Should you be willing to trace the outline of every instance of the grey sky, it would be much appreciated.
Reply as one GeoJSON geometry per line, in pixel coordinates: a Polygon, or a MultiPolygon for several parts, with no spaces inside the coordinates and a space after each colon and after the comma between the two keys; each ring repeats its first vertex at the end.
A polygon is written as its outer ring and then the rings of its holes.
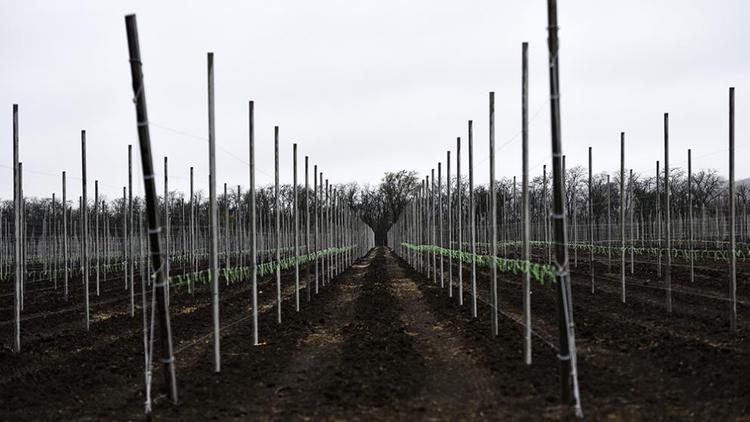
{"type": "MultiPolygon", "coordinates": [[[[384,172],[406,168],[427,172],[466,134],[466,120],[474,119],[477,181],[487,180],[487,92],[496,91],[498,176],[520,175],[520,42],[530,41],[531,167],[538,174],[550,155],[545,0],[470,1],[221,1],[203,2],[181,1],[3,1],[2,54],[4,64],[0,70],[0,102],[7,110],[0,129],[6,154],[0,163],[0,198],[12,196],[11,104],[19,103],[21,150],[26,195],[60,194],[60,171],[68,170],[71,199],[80,193],[80,129],[88,130],[90,195],[96,178],[107,197],[119,196],[127,177],[127,144],[138,154],[123,15],[137,13],[150,117],[159,127],[152,127],[155,161],[161,177],[162,156],[169,155],[171,188],[185,190],[191,164],[196,167],[197,187],[207,190],[207,142],[163,129],[167,127],[202,138],[207,137],[206,52],[215,51],[218,182],[247,186],[247,100],[255,100],[259,184],[273,181],[273,125],[280,125],[283,181],[290,182],[292,142],[299,142],[301,172],[305,154],[334,182],[377,182],[384,172]]],[[[672,166],[685,166],[688,147],[694,148],[694,168],[714,167],[726,173],[727,111],[728,86],[737,86],[737,178],[750,177],[744,158],[750,148],[750,135],[745,124],[750,82],[750,59],[746,44],[750,36],[750,3],[740,0],[644,0],[621,2],[594,0],[560,0],[563,142],[569,165],[585,164],[587,146],[594,146],[595,171],[614,170],[619,166],[619,131],[626,131],[626,166],[651,173],[662,154],[662,112],[670,112],[672,166]]]]}

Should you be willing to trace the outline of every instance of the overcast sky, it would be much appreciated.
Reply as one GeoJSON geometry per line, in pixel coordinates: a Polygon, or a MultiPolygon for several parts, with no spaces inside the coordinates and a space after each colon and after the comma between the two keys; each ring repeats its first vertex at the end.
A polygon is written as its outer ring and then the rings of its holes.
{"type": "MultiPolygon", "coordinates": [[[[301,173],[305,154],[334,182],[376,183],[387,170],[414,169],[423,174],[436,167],[460,135],[465,140],[467,120],[475,120],[475,180],[486,181],[488,170],[488,91],[496,91],[497,175],[520,175],[520,118],[521,42],[530,42],[530,142],[532,171],[539,174],[550,155],[545,0],[466,1],[411,0],[223,1],[2,1],[0,102],[7,111],[0,127],[5,151],[0,166],[0,198],[12,197],[12,103],[20,104],[20,156],[24,164],[24,191],[29,196],[61,194],[61,171],[67,170],[70,198],[80,195],[80,129],[87,129],[89,192],[93,195],[93,179],[99,179],[102,194],[117,197],[127,180],[127,144],[134,144],[137,193],[142,191],[124,19],[125,13],[137,13],[149,111],[155,164],[161,179],[163,156],[169,155],[171,189],[187,189],[190,165],[196,168],[196,185],[207,192],[207,134],[206,52],[215,52],[216,116],[218,183],[248,186],[247,101],[255,100],[258,180],[262,185],[273,181],[273,125],[280,125],[282,182],[292,181],[292,143],[298,141],[301,173]]],[[[726,174],[728,86],[737,88],[737,178],[749,177],[750,128],[745,125],[750,95],[750,4],[745,0],[633,0],[625,2],[594,0],[560,0],[562,134],[569,165],[586,165],[587,146],[594,146],[594,171],[618,169],[619,132],[626,131],[626,167],[653,174],[656,160],[663,160],[662,113],[670,112],[672,165],[686,167],[687,148],[693,148],[694,168],[714,167],[726,174]]],[[[463,169],[468,168],[464,143],[463,169]]]]}

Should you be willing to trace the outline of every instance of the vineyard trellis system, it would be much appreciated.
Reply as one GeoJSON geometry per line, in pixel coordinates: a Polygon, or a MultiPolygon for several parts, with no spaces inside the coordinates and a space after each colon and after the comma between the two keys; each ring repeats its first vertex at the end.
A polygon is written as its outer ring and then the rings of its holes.
{"type": "Polygon", "coordinates": [[[0,282],[13,284],[13,319],[0,324],[13,326],[12,349],[19,354],[22,350],[22,322],[44,314],[23,315],[24,300],[51,289],[58,291],[58,280],[63,280],[63,300],[72,304],[57,312],[73,314],[82,310],[84,314],[83,329],[90,330],[90,308],[96,304],[127,300],[131,319],[136,315],[136,297],[141,296],[140,306],[143,324],[145,407],[147,413],[151,412],[152,367],[155,335],[161,338],[161,355],[168,397],[175,403],[178,399],[176,366],[170,326],[169,301],[173,295],[193,295],[205,284],[211,291],[214,371],[221,372],[221,351],[220,286],[247,282],[252,284],[252,307],[253,343],[258,346],[260,335],[258,316],[258,278],[275,274],[277,322],[281,323],[281,271],[290,271],[294,273],[295,309],[300,312],[300,291],[306,290],[308,303],[325,286],[374,246],[374,232],[361,219],[341,186],[330,183],[314,164],[313,187],[309,183],[309,157],[305,156],[305,185],[298,186],[297,144],[293,143],[292,158],[293,165],[292,184],[281,185],[279,171],[279,128],[275,126],[275,180],[273,186],[257,187],[255,176],[254,101],[249,101],[249,187],[231,192],[225,182],[223,197],[217,195],[213,94],[213,53],[208,53],[209,171],[209,198],[205,201],[193,188],[194,171],[191,166],[189,198],[168,188],[168,158],[164,157],[163,197],[157,196],[135,15],[128,15],[126,22],[135,108],[145,195],[138,198],[133,191],[132,145],[128,145],[128,183],[121,198],[109,201],[99,196],[99,180],[95,180],[94,204],[87,197],[86,132],[81,130],[81,176],[82,196],[77,207],[70,206],[67,194],[66,172],[62,171],[62,200],[24,197],[19,147],[18,105],[13,105],[14,198],[0,207],[0,282]],[[80,281],[84,303],[78,304],[68,288],[76,289],[80,281]],[[89,285],[94,282],[94,297],[111,297],[89,302],[89,285]],[[141,291],[137,294],[135,285],[140,279],[141,291]],[[126,296],[118,296],[118,291],[126,291],[126,296]]]}
{"type": "MultiPolygon", "coordinates": [[[[750,256],[750,218],[747,211],[750,190],[743,184],[738,195],[734,180],[733,116],[730,120],[730,174],[725,184],[711,171],[699,172],[700,185],[696,186],[692,166],[692,150],[688,151],[688,175],[670,168],[668,162],[668,115],[664,114],[665,164],[654,178],[644,178],[630,170],[627,177],[624,158],[626,138],[621,134],[621,169],[616,177],[603,173],[593,175],[593,148],[589,147],[588,181],[584,183],[582,167],[565,170],[565,191],[566,213],[564,245],[577,258],[570,264],[577,269],[579,251],[588,255],[591,294],[596,294],[596,286],[606,284],[614,256],[619,257],[620,300],[625,304],[628,275],[649,266],[658,274],[654,288],[663,289],[665,296],[664,309],[668,314],[673,312],[672,268],[687,268],[688,280],[680,280],[681,286],[695,285],[694,273],[700,263],[726,265],[727,287],[724,292],[697,288],[680,289],[678,293],[728,302],[728,318],[730,330],[737,330],[737,304],[747,305],[748,301],[738,300],[736,283],[737,263],[747,263],[750,256]],[[606,264],[606,271],[595,273],[596,263],[606,264]],[[619,213],[619,223],[610,220],[613,212],[619,213]],[[699,204],[693,203],[696,196],[703,198],[699,204]]],[[[517,185],[514,180],[489,181],[489,187],[475,185],[473,166],[469,165],[469,189],[461,189],[461,173],[451,174],[450,151],[446,154],[448,174],[442,175],[443,162],[439,163],[437,184],[432,187],[429,177],[425,178],[412,200],[389,234],[394,250],[416,269],[446,287],[448,297],[454,297],[454,289],[459,291],[456,303],[462,306],[461,287],[461,264],[468,264],[472,304],[477,300],[476,280],[481,272],[488,271],[491,318],[497,318],[497,282],[494,272],[520,274],[540,285],[557,282],[557,273],[553,264],[554,249],[562,243],[551,238],[550,233],[554,213],[548,207],[550,199],[546,173],[520,186],[523,205],[529,200],[529,211],[518,214],[515,205],[517,185]],[[468,233],[459,233],[460,226],[468,227],[468,233]]],[[[527,362],[531,363],[531,309],[524,302],[524,349],[527,362]]],[[[494,178],[494,151],[490,150],[490,177],[494,178]]],[[[734,111],[734,89],[730,88],[730,116],[734,111]]],[[[526,170],[526,146],[524,141],[523,162],[526,170]]],[[[473,163],[473,152],[470,145],[468,160],[473,163]]],[[[524,301],[530,289],[524,285],[524,301]]],[[[490,149],[494,146],[490,133],[490,149]]]]}
{"type": "MultiPolygon", "coordinates": [[[[667,316],[680,306],[673,296],[688,295],[726,305],[728,330],[738,331],[738,306],[750,307],[750,300],[737,296],[737,267],[750,264],[750,184],[735,183],[735,89],[728,91],[728,174],[726,180],[714,170],[693,171],[693,148],[687,149],[687,172],[670,162],[669,113],[661,115],[664,156],[655,163],[655,174],[647,175],[630,168],[625,132],[619,132],[619,170],[595,172],[594,147],[587,147],[587,166],[567,166],[561,140],[559,58],[556,0],[548,0],[548,60],[550,79],[551,161],[543,165],[541,176],[529,176],[528,43],[521,44],[521,178],[496,177],[495,92],[488,92],[488,176],[485,184],[476,182],[473,120],[468,120],[465,152],[460,136],[441,162],[421,179],[386,234],[392,250],[475,318],[479,318],[479,303],[487,307],[491,336],[499,336],[502,286],[513,276],[521,277],[522,317],[514,321],[522,325],[523,362],[532,365],[532,338],[539,333],[532,326],[532,292],[536,289],[556,289],[558,345],[544,342],[558,357],[562,402],[583,416],[578,377],[572,286],[582,286],[593,296],[612,291],[622,305],[645,298],[629,295],[633,286],[655,288],[667,316]],[[719,286],[701,284],[695,273],[721,271],[719,286]],[[644,283],[633,283],[637,272],[650,275],[644,283]],[[469,164],[462,174],[462,158],[469,164]]],[[[133,192],[132,144],[127,149],[128,181],[119,198],[108,200],[99,194],[99,180],[94,180],[94,202],[89,199],[85,131],[81,131],[81,198],[69,198],[67,171],[61,171],[61,197],[25,198],[19,136],[19,107],[13,104],[13,200],[0,203],[0,283],[12,290],[12,317],[0,325],[12,327],[11,348],[21,354],[25,321],[45,317],[44,312],[24,312],[24,302],[51,289],[67,305],[55,312],[77,318],[81,312],[84,331],[97,322],[90,310],[99,303],[121,303],[143,329],[145,412],[152,412],[151,388],[157,335],[167,397],[178,403],[176,353],[171,331],[170,300],[203,292],[211,296],[212,371],[221,373],[221,288],[249,282],[253,345],[260,345],[258,286],[262,277],[272,284],[274,320],[282,324],[283,273],[293,276],[293,307],[297,313],[340,274],[375,245],[375,234],[342,186],[330,182],[316,163],[310,168],[309,156],[304,156],[304,186],[299,182],[298,143],[291,144],[291,184],[281,184],[281,129],[274,125],[274,183],[258,187],[256,173],[254,101],[248,101],[248,186],[223,184],[223,195],[217,192],[214,93],[214,53],[207,53],[208,199],[194,189],[194,167],[189,167],[189,193],[169,190],[168,157],[163,157],[163,195],[157,195],[142,66],[135,15],[126,16],[129,59],[144,190],[142,198],[133,192]]]]}
{"type": "Polygon", "coordinates": [[[470,278],[471,315],[477,318],[477,296],[487,295],[493,335],[497,335],[498,293],[497,272],[522,275],[524,360],[531,365],[531,280],[538,285],[555,284],[558,291],[560,340],[557,350],[561,361],[562,395],[581,414],[575,366],[575,346],[570,273],[579,271],[579,251],[588,255],[588,274],[591,294],[612,283],[613,255],[619,257],[620,299],[626,304],[627,275],[650,267],[657,273],[656,283],[650,287],[662,289],[665,295],[664,309],[669,315],[673,310],[673,268],[683,267],[689,270],[689,280],[679,280],[679,293],[728,303],[729,329],[737,330],[737,304],[746,305],[747,301],[737,299],[736,262],[746,263],[750,255],[750,220],[747,209],[750,198],[750,185],[735,185],[734,164],[734,88],[729,88],[729,174],[726,182],[712,169],[693,173],[692,148],[687,151],[687,175],[679,168],[669,167],[669,114],[663,114],[664,162],[656,161],[656,176],[648,177],[625,167],[625,132],[620,133],[620,168],[617,174],[594,173],[593,147],[588,147],[588,169],[578,166],[567,169],[559,140],[559,107],[555,1],[550,1],[549,46],[551,80],[550,103],[552,110],[552,189],[545,165],[541,176],[530,179],[528,175],[528,118],[527,43],[522,44],[522,107],[521,138],[523,171],[520,187],[515,178],[495,180],[494,93],[490,93],[489,116],[489,182],[485,185],[475,184],[472,121],[468,121],[469,159],[468,190],[460,172],[460,140],[455,151],[447,151],[445,163],[439,161],[437,185],[427,176],[417,188],[412,199],[389,233],[390,244],[410,265],[447,289],[447,296],[453,298],[455,288],[459,291],[456,305],[463,306],[463,264],[467,264],[470,278]],[[726,265],[727,283],[725,292],[695,286],[696,263],[726,265]],[[478,292],[477,281],[485,273],[485,292],[478,292]],[[457,171],[451,174],[451,152],[455,152],[457,171]],[[519,214],[517,187],[521,192],[521,210],[519,214]],[[612,213],[618,213],[618,222],[612,220],[612,213]],[[595,269],[598,264],[606,265],[603,270],[595,269]],[[570,249],[573,260],[567,260],[570,249]],[[448,171],[442,174],[443,163],[448,171]]]}

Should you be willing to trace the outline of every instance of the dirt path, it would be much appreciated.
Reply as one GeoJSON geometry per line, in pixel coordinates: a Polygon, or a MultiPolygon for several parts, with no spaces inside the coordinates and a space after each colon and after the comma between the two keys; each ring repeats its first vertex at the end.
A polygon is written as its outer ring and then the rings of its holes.
{"type": "Polygon", "coordinates": [[[390,291],[400,301],[403,311],[400,318],[405,327],[407,335],[414,336],[417,351],[424,357],[426,374],[422,390],[411,407],[425,409],[429,417],[441,418],[450,415],[457,419],[472,419],[510,417],[510,413],[497,408],[496,399],[500,393],[494,387],[497,380],[490,369],[472,357],[471,351],[474,347],[458,336],[452,321],[437,317],[425,300],[422,292],[408,270],[401,265],[391,256],[390,251],[385,251],[385,272],[390,280],[390,291]]]}
{"type": "Polygon", "coordinates": [[[512,415],[500,407],[497,373],[475,357],[483,354],[449,322],[435,314],[407,267],[385,249],[374,250],[324,289],[303,312],[291,314],[269,337],[264,345],[256,347],[249,346],[247,334],[241,331],[233,333],[223,340],[224,370],[221,375],[212,374],[203,368],[182,373],[184,388],[183,402],[178,408],[164,409],[162,415],[175,419],[244,418],[267,420],[331,420],[458,420],[495,419],[512,415]]]}
{"type": "Polygon", "coordinates": [[[272,412],[276,415],[342,419],[471,419],[500,416],[493,404],[497,393],[492,387],[491,371],[471,358],[466,346],[446,322],[442,322],[434,315],[408,270],[393,257],[388,250],[379,249],[354,268],[350,275],[337,281],[337,295],[330,303],[330,316],[323,323],[315,325],[309,334],[301,338],[280,383],[282,393],[272,403],[272,412]]]}
{"type": "Polygon", "coordinates": [[[456,335],[447,322],[440,322],[433,313],[414,280],[409,277],[409,273],[386,249],[380,249],[368,263],[364,277],[347,281],[347,286],[353,284],[359,292],[352,309],[353,318],[342,318],[345,322],[339,331],[344,336],[330,336],[337,339],[339,365],[333,374],[319,374],[328,381],[316,384],[323,390],[306,389],[312,393],[306,397],[320,403],[319,408],[325,408],[324,416],[348,419],[471,419],[501,416],[493,404],[497,393],[492,387],[491,371],[472,359],[463,340],[456,335]]]}

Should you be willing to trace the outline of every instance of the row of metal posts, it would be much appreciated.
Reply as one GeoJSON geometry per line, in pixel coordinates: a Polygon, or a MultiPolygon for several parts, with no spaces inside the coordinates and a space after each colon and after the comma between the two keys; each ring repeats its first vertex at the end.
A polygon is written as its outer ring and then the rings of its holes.
{"type": "MultiPolygon", "coordinates": [[[[452,259],[454,250],[458,252],[459,288],[459,307],[463,304],[463,277],[462,262],[465,258],[461,223],[463,216],[460,182],[460,138],[457,142],[457,210],[458,238],[455,246],[453,240],[451,191],[450,150],[446,155],[446,178],[447,244],[444,243],[443,232],[442,165],[438,162],[438,184],[434,184],[434,170],[422,182],[414,199],[408,203],[401,215],[389,231],[388,236],[396,253],[404,257],[409,264],[437,284],[439,279],[434,272],[440,271],[441,288],[443,279],[443,252],[448,250],[448,296],[452,298],[453,288],[452,259]],[[440,266],[436,261],[436,255],[440,255],[440,266]],[[440,231],[440,236],[434,235],[436,229],[440,231]]],[[[561,177],[564,173],[559,135],[559,116],[557,62],[557,44],[556,3],[550,1],[550,61],[553,139],[553,218],[556,248],[554,262],[557,275],[560,313],[560,346],[559,355],[561,366],[563,400],[573,405],[577,414],[581,413],[576,367],[574,328],[572,314],[572,304],[565,237],[565,214],[563,197],[564,187],[561,177]]],[[[491,330],[494,337],[499,334],[498,312],[499,308],[497,276],[497,221],[495,159],[494,93],[490,92],[489,108],[489,226],[490,308],[491,330]]],[[[523,175],[522,181],[523,259],[530,260],[530,247],[528,182],[527,43],[522,45],[522,147],[523,175]]],[[[472,314],[476,317],[476,218],[474,204],[472,130],[469,122],[469,194],[470,254],[473,304],[472,314]]],[[[530,279],[527,271],[523,279],[524,301],[524,361],[531,364],[530,279]]]]}

